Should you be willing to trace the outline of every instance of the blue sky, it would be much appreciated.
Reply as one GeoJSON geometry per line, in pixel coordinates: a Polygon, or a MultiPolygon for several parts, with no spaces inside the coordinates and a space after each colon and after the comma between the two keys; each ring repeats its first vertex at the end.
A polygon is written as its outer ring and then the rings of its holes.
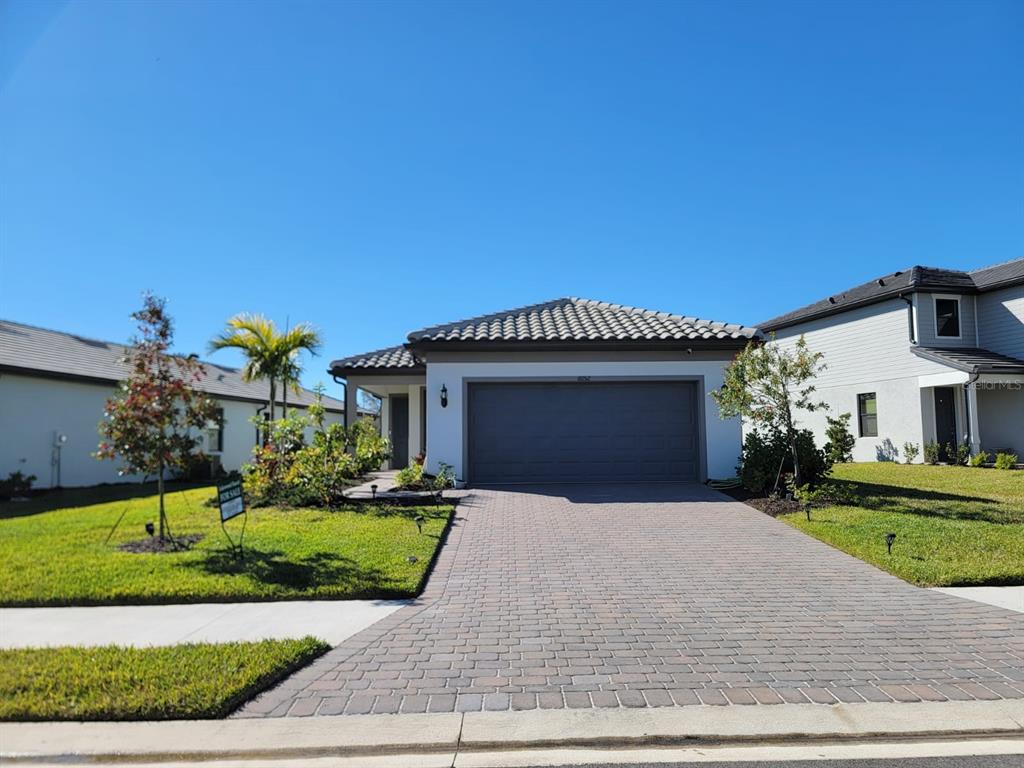
{"type": "Polygon", "coordinates": [[[314,323],[326,336],[325,354],[307,364],[306,384],[321,380],[328,359],[397,343],[413,328],[568,294],[749,324],[912,263],[967,269],[1024,255],[1024,3],[787,3],[444,3],[2,2],[0,7],[0,317],[122,341],[144,288],[168,297],[182,351],[200,351],[229,315],[245,310],[314,323]]]}

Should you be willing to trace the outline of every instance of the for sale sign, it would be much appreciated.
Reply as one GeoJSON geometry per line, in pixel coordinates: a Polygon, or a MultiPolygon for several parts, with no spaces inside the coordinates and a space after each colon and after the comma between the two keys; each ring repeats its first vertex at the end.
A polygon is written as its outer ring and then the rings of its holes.
{"type": "Polygon", "coordinates": [[[239,515],[245,512],[241,480],[235,480],[222,485],[218,486],[218,498],[221,518],[222,522],[226,521],[239,515]]]}

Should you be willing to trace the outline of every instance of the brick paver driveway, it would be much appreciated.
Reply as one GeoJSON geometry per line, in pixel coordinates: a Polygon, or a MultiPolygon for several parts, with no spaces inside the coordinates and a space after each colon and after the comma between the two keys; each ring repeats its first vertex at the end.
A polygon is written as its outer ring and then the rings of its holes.
{"type": "Polygon", "coordinates": [[[1024,698],[1024,615],[913,587],[739,503],[696,485],[622,485],[467,491],[457,509],[457,518],[423,597],[355,637],[242,709],[241,716],[469,711],[537,708],[749,704],[1024,698]]]}

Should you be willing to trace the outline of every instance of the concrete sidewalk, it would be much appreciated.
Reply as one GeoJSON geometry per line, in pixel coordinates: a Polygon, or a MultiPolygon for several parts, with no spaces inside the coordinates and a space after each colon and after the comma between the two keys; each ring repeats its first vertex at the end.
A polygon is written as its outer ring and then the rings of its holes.
{"type": "Polygon", "coordinates": [[[303,719],[93,723],[0,723],[0,759],[68,762],[311,759],[323,757],[444,755],[451,766],[460,754],[580,748],[628,748],[792,742],[796,740],[856,742],[868,739],[902,739],[988,735],[1019,739],[1024,733],[1024,703],[1017,700],[902,704],[779,705],[768,707],[726,707],[704,706],[651,710],[579,710],[314,717],[303,719]]]}
{"type": "Polygon", "coordinates": [[[336,646],[410,602],[399,600],[354,600],[350,601],[306,601],[179,604],[175,605],[44,608],[0,608],[0,648],[59,646],[63,645],[94,646],[111,644],[129,646],[163,646],[189,642],[223,642],[294,638],[311,635],[336,646]]]}
{"type": "Polygon", "coordinates": [[[940,592],[958,597],[1019,612],[1024,614],[1024,586],[1010,586],[1008,587],[964,587],[934,588],[934,591],[940,592]]]}

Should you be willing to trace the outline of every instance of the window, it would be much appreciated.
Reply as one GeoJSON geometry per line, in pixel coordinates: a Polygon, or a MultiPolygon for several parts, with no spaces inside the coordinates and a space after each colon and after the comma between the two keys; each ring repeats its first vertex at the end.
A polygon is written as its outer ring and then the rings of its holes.
{"type": "Polygon", "coordinates": [[[877,401],[875,393],[864,393],[858,395],[858,403],[859,429],[861,437],[877,437],[878,433],[877,428],[877,401]]]}
{"type": "Polygon", "coordinates": [[[960,303],[958,298],[935,298],[936,332],[937,337],[959,338],[961,334],[959,317],[960,303]]]}
{"type": "Polygon", "coordinates": [[[223,432],[224,416],[222,408],[216,409],[214,419],[207,423],[206,436],[207,451],[211,453],[220,453],[223,449],[223,432]]]}

